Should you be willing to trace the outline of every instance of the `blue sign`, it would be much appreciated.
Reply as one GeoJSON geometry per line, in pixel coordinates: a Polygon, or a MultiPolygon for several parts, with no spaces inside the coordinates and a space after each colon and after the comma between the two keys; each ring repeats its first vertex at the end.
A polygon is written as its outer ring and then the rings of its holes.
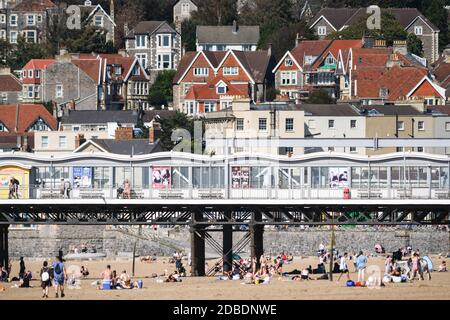
{"type": "Polygon", "coordinates": [[[90,188],[92,185],[92,168],[88,167],[74,167],[73,170],[73,185],[74,189],[86,188],[90,188]]]}

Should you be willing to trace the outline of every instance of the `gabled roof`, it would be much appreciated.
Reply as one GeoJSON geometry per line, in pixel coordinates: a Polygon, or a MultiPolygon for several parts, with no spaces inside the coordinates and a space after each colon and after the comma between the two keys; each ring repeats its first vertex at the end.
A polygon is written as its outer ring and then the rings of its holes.
{"type": "MultiPolygon", "coordinates": [[[[198,1],[200,0],[188,0],[191,2],[195,5],[198,6],[198,1]]],[[[176,0],[174,4],[174,6],[180,2],[182,0],[176,0]]]]}
{"type": "Polygon", "coordinates": [[[101,60],[91,56],[90,58],[84,58],[72,59],[71,62],[79,68],[89,76],[95,83],[99,84],[101,79],[101,60]]]}
{"type": "Polygon", "coordinates": [[[252,44],[256,45],[259,41],[260,35],[260,31],[259,26],[239,26],[236,33],[233,32],[233,26],[197,26],[196,33],[197,42],[200,44],[221,44],[225,45],[238,44],[236,45],[245,44],[252,44]]]}
{"type": "MultiPolygon", "coordinates": [[[[358,22],[363,17],[367,14],[365,8],[348,8],[322,8],[311,21],[309,25],[311,29],[321,18],[326,19],[336,30],[340,30],[345,26],[351,25],[358,22]]],[[[440,30],[433,24],[416,8],[383,8],[382,11],[391,15],[394,16],[405,29],[409,27],[414,21],[420,18],[432,29],[436,32],[440,30]]]]}
{"type": "Polygon", "coordinates": [[[37,69],[42,70],[46,68],[48,66],[54,63],[56,61],[53,59],[32,59],[22,68],[27,70],[32,69],[37,69]]]}
{"type": "Polygon", "coordinates": [[[109,110],[105,111],[89,110],[70,111],[68,115],[62,117],[61,122],[63,125],[66,124],[106,124],[112,122],[112,123],[129,124],[136,124],[138,120],[138,113],[134,111],[117,111],[109,110]]]}
{"type": "Polygon", "coordinates": [[[48,0],[21,0],[23,1],[17,4],[17,5],[13,7],[12,11],[19,11],[38,12],[43,11],[47,9],[56,9],[57,7],[52,1],[48,0]]]}
{"type": "Polygon", "coordinates": [[[423,94],[427,96],[432,96],[436,94],[438,94],[444,99],[446,98],[445,91],[445,89],[437,85],[426,75],[417,84],[406,96],[409,97],[413,95],[418,91],[421,90],[421,94],[423,94]]]}
{"type": "Polygon", "coordinates": [[[88,146],[92,145],[98,148],[100,152],[105,152],[109,153],[127,155],[142,155],[154,153],[163,151],[159,140],[151,145],[147,139],[120,140],[108,139],[93,139],[87,141],[74,151],[74,153],[81,152],[88,146]]]}
{"type": "Polygon", "coordinates": [[[362,40],[358,39],[360,40],[333,40],[331,43],[315,61],[312,66],[313,69],[319,68],[320,65],[326,57],[330,54],[337,60],[338,59],[339,51],[345,51],[348,53],[350,49],[355,48],[360,48],[364,45],[363,44],[362,40]]]}
{"type": "Polygon", "coordinates": [[[268,69],[270,65],[272,57],[268,55],[268,51],[244,51],[231,50],[227,51],[212,52],[210,51],[188,52],[186,53],[181,60],[176,74],[172,82],[176,84],[183,80],[184,77],[198,57],[203,54],[212,66],[215,72],[218,70],[229,55],[233,55],[244,70],[255,83],[263,83],[268,72],[271,72],[268,69]]]}
{"type": "Polygon", "coordinates": [[[450,63],[446,63],[446,59],[443,55],[434,63],[434,67],[432,71],[435,78],[439,83],[442,87],[449,88],[450,86],[450,63]]]}
{"type": "Polygon", "coordinates": [[[0,77],[0,92],[21,92],[22,90],[22,84],[20,80],[18,78],[11,74],[1,74],[0,77]]]}
{"type": "MultiPolygon", "coordinates": [[[[111,65],[119,65],[122,67],[122,71],[121,75],[116,75],[112,69],[112,78],[115,80],[120,80],[125,81],[128,76],[129,78],[129,75],[132,70],[132,69],[136,63],[137,59],[133,57],[125,57],[119,54],[99,54],[99,58],[103,59],[103,64],[104,66],[111,65]]],[[[104,74],[105,78],[106,74],[104,74]]]]}
{"type": "Polygon", "coordinates": [[[139,35],[137,34],[144,35],[150,35],[158,31],[162,25],[166,24],[165,25],[170,28],[173,33],[177,33],[177,31],[170,26],[166,21],[141,21],[131,30],[130,30],[126,36],[127,39],[131,39],[135,37],[135,35],[139,35]]]}
{"type": "Polygon", "coordinates": [[[116,25],[116,24],[109,14],[107,13],[106,12],[100,4],[98,4],[91,12],[86,20],[89,20],[96,12],[100,10],[110,21],[115,27],[116,25]]]}
{"type": "Polygon", "coordinates": [[[290,51],[292,55],[299,64],[303,67],[305,67],[305,56],[311,56],[316,57],[313,62],[324,52],[327,47],[329,47],[333,40],[305,40],[298,43],[300,44],[290,51]]]}
{"type": "Polygon", "coordinates": [[[23,104],[21,105],[0,105],[0,121],[7,127],[9,132],[24,133],[40,118],[53,130],[57,130],[57,121],[48,111],[43,105],[39,104],[23,104]]]}

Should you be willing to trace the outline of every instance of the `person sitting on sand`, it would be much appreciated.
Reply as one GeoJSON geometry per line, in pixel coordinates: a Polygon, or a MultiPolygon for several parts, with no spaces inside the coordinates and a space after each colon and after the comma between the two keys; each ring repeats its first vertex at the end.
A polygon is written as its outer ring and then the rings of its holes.
{"type": "Polygon", "coordinates": [[[439,265],[438,272],[447,272],[446,263],[446,261],[441,261],[443,262],[439,265]]]}
{"type": "Polygon", "coordinates": [[[6,282],[8,279],[8,273],[6,269],[3,265],[0,265],[0,282],[6,282]]]}
{"type": "Polygon", "coordinates": [[[109,266],[108,264],[106,268],[101,274],[103,281],[110,281],[111,283],[112,279],[112,275],[113,276],[111,268],[110,264],[109,266]]]}
{"type": "Polygon", "coordinates": [[[88,271],[87,267],[83,266],[81,266],[80,272],[83,277],[87,277],[89,275],[89,271],[88,271]]]}
{"type": "Polygon", "coordinates": [[[32,279],[32,275],[31,271],[27,271],[24,275],[20,280],[19,288],[30,288],[30,280],[32,279]]]}
{"type": "Polygon", "coordinates": [[[121,275],[120,276],[118,280],[119,285],[124,289],[132,289],[133,287],[132,283],[131,282],[131,277],[127,274],[126,270],[123,270],[121,275]]]}
{"type": "Polygon", "coordinates": [[[389,274],[392,276],[396,276],[397,277],[401,276],[401,268],[399,267],[398,268],[391,270],[393,271],[389,274]]]}

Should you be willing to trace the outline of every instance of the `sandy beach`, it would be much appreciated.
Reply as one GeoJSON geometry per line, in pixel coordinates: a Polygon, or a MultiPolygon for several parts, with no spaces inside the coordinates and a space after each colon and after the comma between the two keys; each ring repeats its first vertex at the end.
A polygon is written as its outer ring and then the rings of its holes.
{"type": "MultiPolygon", "coordinates": [[[[333,299],[358,300],[379,299],[383,300],[404,299],[450,300],[450,272],[444,273],[433,272],[431,281],[427,280],[395,284],[391,283],[382,288],[349,288],[345,286],[346,279],[344,276],[338,283],[336,274],[333,282],[328,280],[292,281],[286,277],[274,277],[269,285],[245,285],[243,280],[237,281],[220,281],[215,277],[207,277],[201,278],[185,277],[181,283],[158,283],[156,279],[151,277],[152,273],[162,274],[164,270],[173,271],[174,264],[168,264],[168,258],[159,258],[157,262],[151,263],[144,263],[136,259],[136,274],[133,280],[143,280],[143,289],[101,291],[90,283],[100,279],[100,275],[108,263],[119,273],[124,270],[131,274],[132,260],[100,261],[66,261],[67,269],[72,265],[78,266],[83,265],[88,267],[90,275],[81,281],[81,289],[66,290],[66,299],[73,300],[103,300],[107,299],[130,300],[196,300],[223,299],[244,300],[249,299],[284,300],[333,299]]],[[[0,283],[6,290],[0,292],[0,300],[15,300],[19,299],[34,300],[42,299],[42,295],[38,275],[42,261],[26,261],[27,269],[32,271],[34,280],[30,283],[34,288],[12,288],[13,283],[0,283]]],[[[292,264],[286,265],[283,270],[287,272],[307,266],[317,264],[317,257],[303,258],[297,257],[292,264]]],[[[371,257],[368,264],[379,266],[383,271],[384,257],[371,257]]],[[[16,274],[18,270],[18,261],[14,261],[12,274],[16,274]]],[[[350,278],[356,280],[357,276],[351,266],[350,278]]],[[[436,269],[439,260],[436,256],[432,257],[436,269]]],[[[55,299],[52,287],[49,300],[55,299]]],[[[214,263],[210,260],[209,265],[214,263]]]]}

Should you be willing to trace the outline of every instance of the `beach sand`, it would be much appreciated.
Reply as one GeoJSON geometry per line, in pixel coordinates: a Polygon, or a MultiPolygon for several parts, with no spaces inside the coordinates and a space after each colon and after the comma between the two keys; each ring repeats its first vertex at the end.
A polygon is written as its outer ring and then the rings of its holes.
{"type": "MultiPolygon", "coordinates": [[[[100,279],[100,275],[108,263],[119,273],[124,270],[131,274],[132,260],[72,262],[67,260],[66,266],[75,265],[86,265],[90,272],[89,277],[81,281],[81,289],[66,290],[66,299],[73,300],[103,300],[107,299],[130,300],[151,299],[160,300],[206,300],[210,299],[255,300],[277,300],[332,299],[359,300],[380,299],[385,300],[400,299],[404,300],[415,299],[437,300],[450,299],[450,272],[444,273],[433,272],[431,281],[426,280],[395,284],[391,283],[382,288],[349,288],[345,286],[346,276],[337,282],[338,275],[334,275],[334,281],[325,280],[299,281],[292,281],[288,278],[274,277],[269,285],[243,285],[243,280],[237,281],[218,281],[216,277],[193,278],[187,277],[180,283],[157,283],[156,279],[149,277],[154,273],[162,274],[164,270],[173,271],[174,264],[168,264],[168,258],[160,258],[154,263],[143,263],[136,259],[136,275],[133,280],[143,280],[143,289],[101,291],[90,283],[100,279]]],[[[19,299],[32,300],[43,299],[39,280],[34,280],[30,283],[34,288],[10,288],[14,283],[0,283],[6,290],[0,292],[0,300],[15,300],[19,299]]],[[[283,271],[289,271],[310,265],[317,266],[317,257],[301,258],[296,257],[292,264],[285,265],[283,271]]],[[[39,279],[38,274],[43,261],[29,261],[25,260],[27,269],[32,271],[34,279],[39,279]]],[[[369,257],[369,265],[377,265],[383,273],[384,257],[369,257]]],[[[12,272],[15,276],[18,272],[18,262],[14,260],[12,272]]],[[[357,276],[352,265],[350,276],[356,282],[357,276]]],[[[432,257],[436,269],[440,262],[436,257],[432,257]]],[[[52,287],[49,299],[55,299],[52,287]]],[[[209,265],[213,266],[213,261],[209,261],[209,265]]]]}

